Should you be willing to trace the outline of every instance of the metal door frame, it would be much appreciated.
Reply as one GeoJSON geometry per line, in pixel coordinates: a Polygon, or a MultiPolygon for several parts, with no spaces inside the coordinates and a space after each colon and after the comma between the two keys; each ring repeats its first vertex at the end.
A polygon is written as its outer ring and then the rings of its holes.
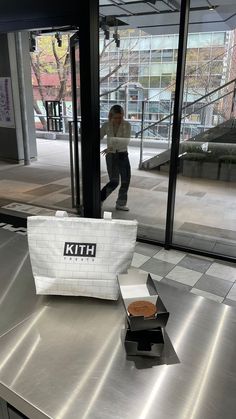
{"type": "Polygon", "coordinates": [[[99,94],[99,2],[96,0],[87,0],[83,4],[83,15],[80,20],[79,31],[71,39],[72,91],[74,130],[74,165],[75,195],[75,205],[80,215],[92,218],[101,218],[100,183],[100,117],[99,94]],[[77,117],[76,85],[75,49],[79,44],[80,62],[80,92],[81,114],[80,134],[81,148],[81,155],[79,155],[79,135],[77,123],[77,117]],[[82,174],[80,179],[79,172],[82,174]],[[78,167],[80,163],[82,167],[78,167]]]}
{"type": "Polygon", "coordinates": [[[76,208],[78,213],[82,213],[81,205],[82,205],[80,193],[81,193],[80,186],[79,157],[79,133],[77,120],[78,120],[77,94],[77,84],[76,57],[76,48],[79,44],[79,30],[70,38],[70,48],[71,70],[72,101],[73,117],[73,121],[69,125],[70,154],[71,181],[72,203],[72,207],[76,208]]]}

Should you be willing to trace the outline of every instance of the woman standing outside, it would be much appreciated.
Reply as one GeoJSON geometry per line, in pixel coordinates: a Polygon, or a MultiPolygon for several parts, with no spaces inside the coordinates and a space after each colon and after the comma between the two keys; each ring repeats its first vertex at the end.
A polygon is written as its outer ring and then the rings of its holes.
{"type": "Polygon", "coordinates": [[[109,182],[101,189],[101,199],[102,203],[118,186],[121,179],[121,185],[118,193],[118,197],[116,203],[116,210],[130,211],[126,205],[127,201],[127,194],[130,182],[131,173],[127,147],[130,141],[131,129],[130,123],[124,120],[124,109],[119,105],[115,105],[110,109],[108,121],[102,125],[100,135],[102,140],[106,134],[107,138],[107,148],[100,153],[106,155],[107,172],[108,170],[109,182]]]}

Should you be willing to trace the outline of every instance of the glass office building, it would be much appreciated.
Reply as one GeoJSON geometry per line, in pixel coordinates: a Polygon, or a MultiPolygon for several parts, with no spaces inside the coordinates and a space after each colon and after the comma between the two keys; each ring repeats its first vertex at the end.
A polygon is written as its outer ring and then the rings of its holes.
{"type": "MultiPolygon", "coordinates": [[[[141,31],[120,29],[120,47],[117,48],[115,42],[104,41],[104,34],[100,33],[100,53],[101,57],[100,64],[101,117],[106,117],[109,107],[118,101],[126,108],[126,117],[130,119],[141,119],[141,102],[144,98],[148,101],[145,118],[151,121],[159,120],[165,115],[171,113],[176,74],[178,43],[178,35],[148,35],[141,31]]],[[[193,33],[189,34],[188,44],[186,74],[189,74],[187,90],[183,102],[190,103],[204,94],[207,87],[207,79],[211,78],[211,88],[220,86],[227,75],[227,69],[230,63],[229,53],[232,42],[233,32],[213,32],[211,33],[193,33]],[[203,75],[205,80],[205,86],[198,81],[203,75]]],[[[164,123],[159,130],[159,135],[164,134],[167,130],[164,123]]],[[[195,121],[200,119],[195,115],[195,121]]],[[[150,131],[147,136],[151,136],[150,131]]]]}

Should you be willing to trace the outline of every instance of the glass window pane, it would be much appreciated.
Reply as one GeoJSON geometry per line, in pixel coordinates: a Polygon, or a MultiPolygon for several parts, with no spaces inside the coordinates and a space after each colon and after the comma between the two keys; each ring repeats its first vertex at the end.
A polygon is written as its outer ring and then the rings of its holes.
{"type": "Polygon", "coordinates": [[[129,62],[132,63],[138,63],[139,61],[139,53],[138,51],[134,51],[130,50],[129,53],[129,62]]]}
{"type": "Polygon", "coordinates": [[[150,70],[148,65],[140,65],[140,76],[144,76],[149,75],[149,70],[150,70]]]}
{"type": "Polygon", "coordinates": [[[176,65],[176,63],[152,63],[150,66],[150,74],[154,76],[156,75],[167,74],[171,74],[175,73],[176,65]]]}
{"type": "Polygon", "coordinates": [[[151,48],[152,50],[159,49],[164,49],[168,48],[169,49],[173,49],[178,48],[178,36],[174,35],[165,35],[163,36],[153,36],[151,40],[151,48]]]}
{"type": "Polygon", "coordinates": [[[161,79],[161,87],[164,88],[170,85],[171,83],[171,76],[162,76],[161,79]]]}
{"type": "Polygon", "coordinates": [[[136,41],[138,42],[134,43],[133,50],[143,51],[144,50],[150,50],[151,44],[151,38],[149,37],[141,37],[136,41]]]}
{"type": "Polygon", "coordinates": [[[136,65],[130,65],[129,68],[129,77],[138,77],[139,71],[139,67],[136,65]]]}
{"type": "Polygon", "coordinates": [[[226,36],[226,32],[215,32],[213,36],[212,43],[214,45],[224,45],[225,43],[226,36]]]}
{"type": "Polygon", "coordinates": [[[188,37],[188,42],[187,47],[190,48],[198,48],[199,46],[199,33],[193,34],[190,33],[188,37]]]}
{"type": "Polygon", "coordinates": [[[211,48],[200,48],[199,51],[198,60],[201,61],[210,61],[211,55],[211,48]]]}
{"type": "Polygon", "coordinates": [[[161,57],[162,53],[161,50],[154,50],[152,51],[151,52],[151,61],[154,62],[159,62],[161,61],[161,57]]]}
{"type": "Polygon", "coordinates": [[[210,32],[208,33],[200,33],[199,36],[199,47],[203,47],[206,46],[210,47],[212,43],[212,33],[210,32]]]}
{"type": "Polygon", "coordinates": [[[162,60],[163,62],[166,61],[173,61],[173,50],[171,49],[165,49],[167,50],[163,50],[162,56],[162,60]]]}
{"type": "Polygon", "coordinates": [[[140,54],[140,63],[145,62],[149,62],[150,58],[150,51],[141,51],[140,54]]]}
{"type": "MultiPolygon", "coordinates": [[[[235,48],[231,49],[235,41],[233,31],[212,32],[205,18],[204,25],[196,27],[205,31],[189,33],[181,128],[181,145],[179,151],[173,244],[186,246],[195,249],[216,252],[230,252],[229,241],[235,242],[234,233],[236,236],[235,218],[232,214],[232,204],[235,194],[235,147],[228,144],[234,136],[232,131],[223,139],[218,136],[231,124],[232,118],[236,116],[233,101],[232,85],[227,88],[221,87],[228,81],[235,77],[236,71],[235,48]],[[206,141],[208,133],[212,140],[206,141]],[[217,141],[213,140],[217,131],[217,141]],[[218,92],[210,93],[219,87],[218,92]]],[[[138,29],[124,29],[118,27],[121,40],[120,49],[112,43],[103,54],[101,62],[101,73],[106,79],[101,85],[101,114],[107,117],[110,107],[115,104],[123,105],[125,118],[130,120],[132,135],[140,137],[141,119],[144,118],[144,133],[143,154],[140,161],[140,147],[129,144],[129,155],[132,169],[131,182],[128,194],[128,202],[130,213],[121,214],[114,211],[116,217],[131,217],[139,220],[139,236],[144,238],[163,241],[165,236],[166,213],[170,162],[165,156],[170,152],[172,134],[172,117],[169,116],[173,110],[178,47],[178,30],[173,34],[150,35],[138,29]],[[145,98],[145,110],[142,116],[142,102],[145,98]],[[141,160],[143,170],[139,170],[141,160]],[[159,121],[167,116],[167,120],[159,121]],[[164,163],[159,162],[163,157],[164,163]]],[[[104,209],[114,207],[117,198],[116,191],[106,199],[104,209]]],[[[108,179],[105,159],[100,161],[102,166],[102,185],[108,179]]],[[[100,51],[103,47],[103,43],[100,39],[100,51]]]]}
{"type": "Polygon", "coordinates": [[[189,34],[188,64],[185,71],[196,68],[190,77],[185,77],[185,88],[184,101],[189,105],[182,113],[181,136],[178,164],[179,171],[177,180],[173,243],[194,249],[227,256],[235,257],[236,231],[236,224],[232,204],[235,199],[236,161],[236,151],[232,119],[236,116],[233,98],[233,85],[224,87],[224,83],[236,72],[235,55],[231,51],[233,32],[227,34],[227,38],[224,33],[210,33],[189,34]],[[194,52],[194,43],[199,36],[198,55],[198,62],[195,61],[194,52]],[[219,45],[225,41],[224,47],[219,45]],[[210,93],[219,87],[218,91],[210,93]],[[197,100],[197,103],[191,103],[197,100]]]}
{"type": "Polygon", "coordinates": [[[147,77],[139,77],[139,82],[143,87],[148,88],[150,87],[149,80],[149,76],[147,77]]]}
{"type": "Polygon", "coordinates": [[[160,77],[156,76],[151,76],[150,79],[150,87],[159,88],[160,84],[160,77]]]}

